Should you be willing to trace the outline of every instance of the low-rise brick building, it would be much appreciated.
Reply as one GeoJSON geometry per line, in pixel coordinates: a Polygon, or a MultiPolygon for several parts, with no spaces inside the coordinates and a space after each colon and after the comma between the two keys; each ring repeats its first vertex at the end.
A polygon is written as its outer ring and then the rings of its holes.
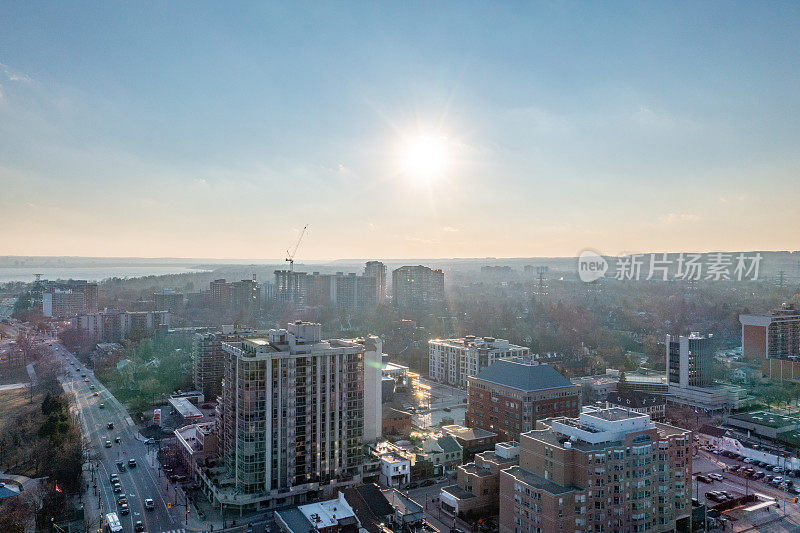
{"type": "Polygon", "coordinates": [[[548,365],[536,363],[526,358],[499,359],[476,375],[468,377],[468,407],[465,417],[465,425],[497,433],[501,440],[519,440],[520,434],[534,428],[537,420],[551,417],[562,416],[574,417],[579,414],[580,388],[548,365]]]}

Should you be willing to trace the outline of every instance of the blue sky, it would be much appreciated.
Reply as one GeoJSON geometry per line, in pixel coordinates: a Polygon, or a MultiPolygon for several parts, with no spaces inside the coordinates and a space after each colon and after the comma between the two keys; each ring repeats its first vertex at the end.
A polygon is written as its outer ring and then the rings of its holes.
{"type": "Polygon", "coordinates": [[[311,225],[300,255],[305,259],[573,255],[588,247],[610,254],[637,251],[692,251],[798,248],[800,189],[800,5],[795,3],[408,2],[252,3],[5,3],[0,6],[0,224],[5,229],[0,254],[280,258],[305,223],[311,225]],[[405,155],[415,138],[433,132],[440,141],[444,169],[435,176],[410,176],[405,155]]]}

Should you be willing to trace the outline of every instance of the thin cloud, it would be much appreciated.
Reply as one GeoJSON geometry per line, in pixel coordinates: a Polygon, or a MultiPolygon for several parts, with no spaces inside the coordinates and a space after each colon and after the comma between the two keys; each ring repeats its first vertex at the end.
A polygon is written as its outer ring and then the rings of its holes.
{"type": "Polygon", "coordinates": [[[700,219],[699,215],[688,213],[668,213],[670,214],[663,215],[658,218],[658,222],[663,225],[674,225],[688,223],[693,223],[699,221],[700,219]]]}
{"type": "Polygon", "coordinates": [[[33,81],[31,77],[26,74],[13,70],[4,63],[0,63],[0,69],[8,80],[13,82],[24,83],[30,83],[33,81]]]}

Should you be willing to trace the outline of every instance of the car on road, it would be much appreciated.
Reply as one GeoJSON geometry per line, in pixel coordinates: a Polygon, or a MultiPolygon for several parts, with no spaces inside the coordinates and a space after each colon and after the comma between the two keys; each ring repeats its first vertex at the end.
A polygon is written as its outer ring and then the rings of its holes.
{"type": "Polygon", "coordinates": [[[114,429],[114,424],[113,422],[109,422],[107,425],[107,429],[112,430],[110,429],[114,429]]]}
{"type": "Polygon", "coordinates": [[[140,521],[136,521],[134,528],[136,532],[143,532],[144,530],[144,526],[143,522],[139,520],[140,521]]]}
{"type": "Polygon", "coordinates": [[[130,512],[130,508],[127,503],[123,503],[121,506],[120,510],[120,514],[123,515],[128,515],[130,512]]]}
{"type": "Polygon", "coordinates": [[[110,440],[106,440],[105,443],[105,448],[111,448],[112,446],[112,444],[110,440]]]}
{"type": "Polygon", "coordinates": [[[99,392],[96,392],[92,395],[95,397],[99,396],[99,392]]]}
{"type": "Polygon", "coordinates": [[[153,510],[155,507],[154,501],[152,499],[148,498],[144,500],[145,509],[148,510],[153,510]]]}
{"type": "Polygon", "coordinates": [[[122,472],[126,471],[125,464],[120,460],[116,462],[116,466],[117,466],[119,471],[122,472]]]}
{"type": "Polygon", "coordinates": [[[121,444],[121,438],[122,437],[119,436],[115,437],[115,442],[119,444],[120,442],[121,444]]]}
{"type": "Polygon", "coordinates": [[[118,483],[113,485],[113,491],[114,493],[118,493],[122,491],[121,485],[118,483]]]}
{"type": "Polygon", "coordinates": [[[85,383],[86,382],[89,382],[89,379],[88,378],[84,378],[85,383]]]}
{"type": "Polygon", "coordinates": [[[90,384],[90,389],[93,389],[91,390],[95,389],[95,386],[93,384],[90,384]]]}
{"type": "Polygon", "coordinates": [[[100,409],[104,409],[105,407],[104,403],[100,403],[99,406],[100,409]]]}
{"type": "Polygon", "coordinates": [[[135,459],[134,458],[130,458],[128,462],[128,466],[131,468],[133,468],[137,467],[137,463],[135,459]]]}
{"type": "Polygon", "coordinates": [[[117,500],[118,505],[127,504],[127,496],[124,494],[123,494],[119,496],[117,500]]]}

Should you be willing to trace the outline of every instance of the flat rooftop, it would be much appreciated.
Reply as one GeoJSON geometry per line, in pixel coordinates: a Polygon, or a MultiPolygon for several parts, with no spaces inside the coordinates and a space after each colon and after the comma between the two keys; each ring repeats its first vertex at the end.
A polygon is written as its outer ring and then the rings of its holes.
{"type": "Polygon", "coordinates": [[[448,425],[442,426],[442,430],[446,433],[458,438],[468,441],[486,438],[496,437],[496,434],[479,428],[473,428],[457,425],[448,425]]]}
{"type": "Polygon", "coordinates": [[[562,494],[570,492],[584,490],[576,486],[571,485],[567,486],[563,486],[546,479],[539,475],[524,469],[518,466],[514,466],[503,471],[539,490],[542,490],[554,495],[562,494]]]}
{"type": "Polygon", "coordinates": [[[731,415],[728,420],[737,420],[742,422],[754,424],[772,428],[779,429],[796,425],[800,425],[800,418],[767,411],[753,411],[755,412],[742,413],[731,415]]]}
{"type": "Polygon", "coordinates": [[[203,415],[201,411],[186,398],[179,397],[177,398],[169,398],[169,402],[182,418],[201,418],[203,415]]]}

